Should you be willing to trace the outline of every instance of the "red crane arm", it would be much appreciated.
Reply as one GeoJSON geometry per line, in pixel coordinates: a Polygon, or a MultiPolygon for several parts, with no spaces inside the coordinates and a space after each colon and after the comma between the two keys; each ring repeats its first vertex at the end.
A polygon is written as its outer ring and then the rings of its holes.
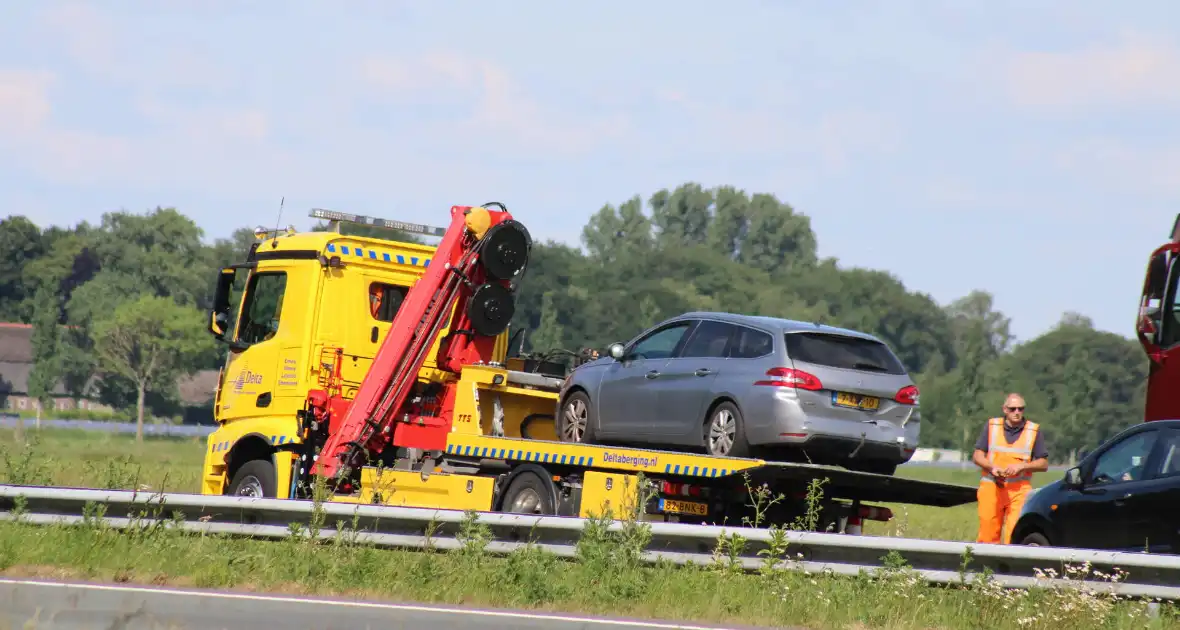
{"type": "Polygon", "coordinates": [[[315,463],[316,474],[334,478],[361,463],[367,450],[380,450],[388,443],[427,449],[441,449],[450,430],[450,414],[454,399],[453,388],[444,383],[442,411],[436,416],[408,414],[406,402],[431,346],[444,326],[447,314],[454,307],[449,336],[440,344],[437,362],[439,369],[458,374],[465,364],[490,361],[496,335],[506,327],[514,311],[508,281],[523,270],[531,244],[527,231],[506,212],[491,212],[482,207],[452,206],[451,222],[424,275],[411,287],[354,399],[340,418],[331,419],[329,436],[315,463]],[[399,416],[404,416],[405,424],[395,423],[399,416]]]}

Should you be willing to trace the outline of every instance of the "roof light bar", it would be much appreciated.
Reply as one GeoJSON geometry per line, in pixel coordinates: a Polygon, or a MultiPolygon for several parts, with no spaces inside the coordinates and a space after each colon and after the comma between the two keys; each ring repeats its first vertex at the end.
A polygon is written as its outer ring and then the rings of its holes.
{"type": "Polygon", "coordinates": [[[313,218],[324,219],[332,221],[340,221],[399,230],[404,232],[441,237],[445,235],[446,229],[444,228],[378,218],[317,208],[313,208],[308,215],[313,218]]]}

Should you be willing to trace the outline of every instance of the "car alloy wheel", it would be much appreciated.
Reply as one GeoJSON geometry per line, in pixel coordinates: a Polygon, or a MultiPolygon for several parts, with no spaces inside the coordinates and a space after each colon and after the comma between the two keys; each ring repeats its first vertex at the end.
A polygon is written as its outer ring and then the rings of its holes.
{"type": "Polygon", "coordinates": [[[727,455],[733,447],[737,428],[736,418],[730,410],[722,407],[715,412],[710,423],[708,438],[708,446],[709,452],[715,455],[727,455]]]}
{"type": "Polygon", "coordinates": [[[588,419],[588,410],[585,401],[580,397],[576,397],[567,403],[563,411],[564,421],[562,429],[564,441],[569,442],[581,442],[585,436],[585,432],[588,419]]]}

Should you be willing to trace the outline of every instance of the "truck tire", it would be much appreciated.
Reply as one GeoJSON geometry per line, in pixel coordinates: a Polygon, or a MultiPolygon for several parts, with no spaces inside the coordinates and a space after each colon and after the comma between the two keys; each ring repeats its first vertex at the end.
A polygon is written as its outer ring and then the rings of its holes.
{"type": "Polygon", "coordinates": [[[594,443],[595,436],[589,419],[591,414],[591,402],[589,397],[584,391],[578,390],[569,394],[562,404],[560,413],[556,423],[557,437],[560,442],[590,444],[594,443]]]}
{"type": "Polygon", "coordinates": [[[227,493],[232,496],[244,496],[258,498],[273,498],[277,496],[277,479],[274,467],[271,462],[260,459],[256,459],[247,462],[240,467],[234,475],[227,493]]]}
{"type": "Polygon", "coordinates": [[[715,456],[738,457],[749,457],[750,449],[744,431],[744,420],[740,411],[735,404],[730,401],[726,400],[712,408],[708,415],[704,424],[703,440],[706,453],[715,456]]]}
{"type": "Polygon", "coordinates": [[[501,503],[501,512],[508,513],[543,515],[556,515],[556,506],[554,501],[552,483],[531,472],[521,472],[515,476],[504,493],[501,503]]]}

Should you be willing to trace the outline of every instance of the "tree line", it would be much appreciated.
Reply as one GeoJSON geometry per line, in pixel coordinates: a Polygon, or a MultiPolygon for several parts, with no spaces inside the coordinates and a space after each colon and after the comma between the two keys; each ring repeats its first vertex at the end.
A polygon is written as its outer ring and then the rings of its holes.
{"type": "MultiPolygon", "coordinates": [[[[520,294],[512,328],[524,327],[526,351],[596,347],[627,339],[659,319],[690,310],[711,310],[785,317],[864,330],[884,338],[911,372],[921,391],[923,446],[968,450],[986,417],[998,415],[1005,391],[1021,391],[1030,406],[1030,417],[1044,423],[1055,460],[1062,461],[1142,419],[1148,360],[1132,338],[1097,330],[1086,316],[1066,312],[1056,327],[1032,340],[1017,342],[1010,331],[1010,319],[994,307],[992,294],[977,289],[946,305],[907,287],[889,271],[841,266],[835,258],[820,258],[810,218],[774,196],[725,186],[712,189],[689,183],[601,207],[582,228],[581,247],[551,241],[537,242],[520,294]]],[[[205,331],[205,313],[210,305],[217,268],[242,259],[254,237],[249,227],[206,243],[201,228],[174,208],[158,208],[145,214],[105,213],[99,225],[37,226],[19,214],[0,221],[0,319],[34,324],[35,369],[29,393],[43,397],[60,378],[75,396],[92,386],[92,394],[119,409],[164,408],[176,402],[175,377],[186,372],[218,367],[224,352],[205,331]]],[[[406,240],[415,238],[370,227],[345,225],[343,231],[406,240]]]]}

